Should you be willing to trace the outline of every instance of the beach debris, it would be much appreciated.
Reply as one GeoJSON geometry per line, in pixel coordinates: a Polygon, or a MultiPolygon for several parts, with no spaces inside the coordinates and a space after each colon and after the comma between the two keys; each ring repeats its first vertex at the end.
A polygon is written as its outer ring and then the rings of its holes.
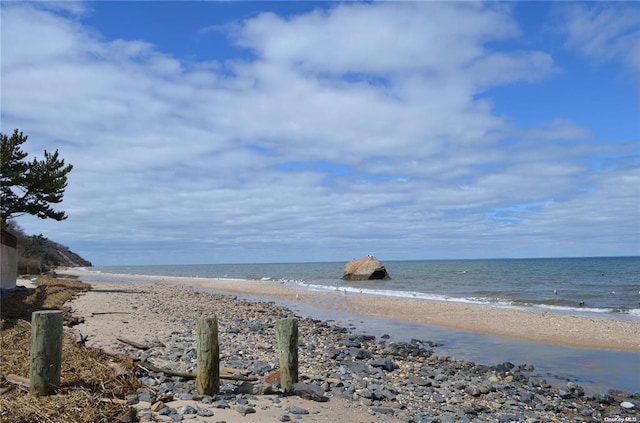
{"type": "Polygon", "coordinates": [[[161,401],[157,401],[150,406],[150,410],[154,412],[158,412],[163,408],[165,407],[165,403],[161,401]]]}
{"type": "Polygon", "coordinates": [[[76,330],[75,333],[75,341],[77,345],[81,346],[85,346],[86,342],[88,339],[88,335],[84,335],[78,330],[76,330]]]}
{"type": "Polygon", "coordinates": [[[19,386],[23,388],[29,388],[29,380],[28,378],[13,374],[7,374],[6,377],[6,381],[15,385],[19,386]]]}
{"type": "Polygon", "coordinates": [[[64,324],[68,327],[73,327],[73,326],[81,324],[85,322],[85,318],[80,316],[74,316],[67,312],[63,312],[63,318],[64,324]]]}
{"type": "Polygon", "coordinates": [[[270,384],[264,383],[253,383],[245,381],[238,386],[238,393],[244,394],[263,395],[269,395],[280,394],[280,391],[270,384]]]}
{"type": "Polygon", "coordinates": [[[278,370],[274,370],[274,371],[266,375],[264,379],[265,383],[270,384],[276,384],[280,379],[280,371],[278,370]]]}
{"type": "Polygon", "coordinates": [[[126,377],[129,373],[127,368],[123,363],[115,362],[109,362],[108,365],[113,371],[114,373],[114,378],[122,377],[126,377]]]}
{"type": "Polygon", "coordinates": [[[115,338],[120,342],[130,345],[141,350],[147,350],[151,348],[149,345],[140,343],[139,342],[120,337],[115,338]]]}
{"type": "Polygon", "coordinates": [[[368,256],[363,258],[351,260],[345,265],[342,279],[348,281],[371,280],[387,280],[391,278],[384,265],[376,257],[368,256]]]}
{"type": "MultiPolygon", "coordinates": [[[[136,365],[144,370],[159,373],[164,373],[164,375],[181,377],[187,379],[194,379],[198,376],[194,373],[177,371],[156,366],[147,361],[141,362],[136,365]]],[[[245,374],[249,374],[250,372],[244,370],[222,367],[220,369],[220,379],[255,382],[259,378],[239,375],[235,373],[245,374]],[[235,372],[233,373],[228,373],[229,369],[235,372]]]]}

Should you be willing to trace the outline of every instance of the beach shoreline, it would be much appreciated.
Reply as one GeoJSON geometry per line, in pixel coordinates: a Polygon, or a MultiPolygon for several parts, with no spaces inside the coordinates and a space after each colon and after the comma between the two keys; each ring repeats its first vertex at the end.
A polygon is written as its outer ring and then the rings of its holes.
{"type": "Polygon", "coordinates": [[[372,295],[345,293],[337,291],[318,291],[308,290],[279,281],[261,281],[159,276],[130,275],[92,272],[82,268],[58,269],[59,273],[90,280],[96,277],[114,282],[122,280],[193,287],[214,292],[262,296],[328,310],[393,319],[406,322],[437,326],[516,339],[556,345],[602,350],[640,352],[640,321],[615,319],[608,317],[589,317],[544,311],[494,307],[486,305],[419,299],[385,297],[372,295]]]}
{"type": "MultiPolygon", "coordinates": [[[[336,320],[302,315],[283,303],[298,304],[304,308],[322,304],[324,293],[305,293],[277,282],[223,281],[232,286],[210,286],[220,281],[200,280],[198,284],[186,283],[185,278],[142,277],[121,282],[122,275],[103,276],[101,281],[87,281],[94,288],[67,303],[74,316],[82,320],[75,328],[89,347],[96,347],[110,354],[125,355],[137,361],[183,372],[195,372],[195,329],[198,318],[217,316],[219,324],[220,365],[247,370],[258,380],[254,385],[221,380],[221,393],[212,398],[195,394],[195,381],[166,377],[161,371],[141,374],[140,382],[146,386],[130,397],[142,421],[172,421],[173,417],[185,417],[197,409],[199,422],[257,422],[293,419],[311,422],[329,421],[342,422],[430,421],[445,416],[451,421],[480,416],[487,421],[526,421],[543,417],[553,422],[589,415],[598,420],[634,415],[638,406],[635,382],[620,386],[605,380],[597,386],[589,386],[590,379],[563,377],[549,383],[546,378],[556,379],[556,375],[522,354],[506,360],[498,351],[486,360],[472,360],[452,353],[420,331],[406,341],[382,333],[378,324],[388,320],[370,317],[376,335],[358,332],[355,324],[343,324],[336,320]],[[275,323],[284,317],[296,317],[300,331],[298,347],[299,353],[300,381],[324,394],[322,403],[297,396],[254,394],[259,387],[273,382],[271,377],[278,368],[275,323]],[[255,286],[275,288],[280,296],[267,296],[255,286]],[[163,416],[150,405],[161,396],[163,416]],[[132,340],[147,347],[143,350],[122,340],[132,340]]],[[[607,358],[616,372],[633,366],[633,353],[600,351],[594,354],[607,358]]],[[[490,351],[496,348],[495,336],[474,337],[474,347],[490,351]]],[[[355,303],[341,315],[367,319],[355,303]]],[[[548,358],[563,347],[541,346],[548,358]]],[[[569,349],[569,361],[579,360],[574,349],[569,349]]],[[[441,332],[457,332],[445,328],[441,332]]]]}

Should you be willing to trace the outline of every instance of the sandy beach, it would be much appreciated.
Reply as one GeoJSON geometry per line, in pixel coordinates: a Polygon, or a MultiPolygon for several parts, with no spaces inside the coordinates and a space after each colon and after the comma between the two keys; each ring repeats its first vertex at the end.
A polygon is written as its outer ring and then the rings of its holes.
{"type": "MultiPolygon", "coordinates": [[[[487,366],[434,354],[424,341],[397,344],[379,339],[350,335],[348,330],[307,317],[300,318],[300,380],[325,390],[327,402],[318,402],[294,396],[241,394],[237,382],[223,381],[221,395],[209,400],[194,397],[192,384],[153,373],[140,379],[149,389],[137,395],[134,403],[142,421],[172,421],[172,416],[150,411],[154,399],[147,398],[149,392],[172,392],[162,411],[200,422],[260,422],[269,421],[350,422],[424,421],[445,415],[456,421],[482,414],[485,422],[508,417],[512,421],[528,421],[534,416],[563,422],[579,413],[596,417],[625,415],[635,416],[635,396],[613,397],[607,394],[587,398],[579,385],[568,382],[564,390],[553,387],[534,373],[533,367],[522,363],[487,366]],[[582,404],[576,409],[566,398],[582,404]],[[620,407],[623,403],[632,405],[631,410],[620,407]],[[253,410],[246,415],[243,406],[253,410]],[[219,408],[222,402],[229,408],[219,408]]],[[[194,328],[198,317],[217,316],[219,320],[221,365],[250,370],[261,381],[266,381],[277,362],[274,324],[280,318],[293,316],[294,311],[271,302],[246,300],[242,297],[275,298],[334,310],[456,328],[552,343],[618,350],[639,351],[639,322],[569,316],[441,302],[419,301],[303,290],[279,282],[176,278],[100,274],[101,281],[89,281],[93,289],[68,303],[74,315],[85,320],[74,328],[88,338],[86,344],[114,354],[124,354],[156,366],[187,372],[194,372],[194,328]],[[147,350],[140,350],[122,341],[123,337],[152,347],[147,350]]],[[[90,279],[93,275],[82,269],[67,269],[58,273],[90,279]]]]}
{"type": "MultiPolygon", "coordinates": [[[[551,344],[595,349],[640,352],[640,321],[611,319],[606,317],[588,317],[548,312],[532,311],[453,302],[420,300],[364,295],[346,295],[341,292],[320,292],[301,289],[275,281],[253,281],[195,278],[120,275],[101,273],[99,277],[114,281],[125,279],[143,282],[150,282],[189,286],[220,292],[262,296],[303,303],[326,309],[394,319],[409,322],[433,325],[551,344]]],[[[96,275],[84,269],[61,269],[64,274],[89,277],[96,275]]]]}
{"type": "MultiPolygon", "coordinates": [[[[146,283],[138,284],[111,282],[90,282],[95,288],[68,303],[75,315],[83,318],[85,322],[73,328],[87,337],[86,345],[101,349],[111,354],[123,354],[135,357],[138,350],[121,342],[116,338],[123,338],[149,344],[160,342],[168,347],[176,348],[185,340],[187,347],[193,347],[194,338],[174,340],[175,336],[189,338],[187,326],[194,327],[198,316],[209,316],[215,306],[204,301],[192,301],[192,294],[181,288],[146,283]]],[[[258,412],[241,413],[234,404],[229,408],[218,408],[198,401],[176,397],[166,404],[176,410],[192,407],[207,413],[196,415],[185,414],[184,420],[206,423],[222,422],[231,423],[259,423],[267,421],[278,421],[294,407],[305,411],[304,422],[368,422],[399,421],[393,417],[382,415],[372,415],[368,409],[343,398],[333,398],[328,402],[317,402],[303,399],[297,396],[276,396],[272,395],[256,396],[251,395],[247,405],[258,412]]],[[[146,417],[142,414],[148,411],[153,403],[140,400],[135,406],[142,421],[175,421],[169,416],[163,416],[153,413],[153,417],[146,417]]],[[[269,341],[255,341],[255,345],[245,346],[245,350],[261,344],[260,351],[264,350],[264,360],[278,360],[269,341]]],[[[231,364],[223,362],[232,348],[221,333],[222,345],[221,364],[231,364]]],[[[155,365],[175,368],[175,361],[154,357],[155,365]]],[[[218,314],[223,325],[234,316],[235,312],[223,313],[218,314]]],[[[314,374],[314,369],[301,365],[303,375],[314,374]]],[[[243,309],[234,311],[244,313],[243,309]]],[[[184,372],[190,369],[182,368],[184,372]]]]}

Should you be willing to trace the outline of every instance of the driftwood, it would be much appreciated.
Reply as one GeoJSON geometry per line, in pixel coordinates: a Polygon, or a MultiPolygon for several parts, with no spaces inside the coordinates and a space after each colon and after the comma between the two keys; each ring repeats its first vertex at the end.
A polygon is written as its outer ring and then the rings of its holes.
{"type": "Polygon", "coordinates": [[[121,342],[142,350],[147,350],[151,348],[150,346],[131,340],[119,337],[118,336],[117,340],[121,342]]]}
{"type": "Polygon", "coordinates": [[[6,377],[6,381],[24,388],[29,388],[29,379],[18,375],[12,374],[7,374],[6,377]]]}
{"type": "Polygon", "coordinates": [[[237,373],[246,376],[251,373],[249,370],[246,370],[229,367],[224,367],[224,366],[220,368],[220,371],[224,373],[235,374],[237,373]]]}
{"type": "Polygon", "coordinates": [[[113,311],[111,312],[92,312],[91,315],[93,316],[102,315],[121,314],[132,314],[131,312],[117,311],[113,311]]]}
{"type": "MultiPolygon", "coordinates": [[[[136,364],[143,369],[150,371],[156,372],[160,372],[170,376],[176,376],[190,379],[194,379],[197,377],[196,373],[181,372],[163,368],[155,366],[147,361],[143,361],[136,364]]],[[[221,370],[220,379],[232,380],[241,381],[256,381],[259,379],[255,377],[239,376],[225,372],[227,369],[238,370],[235,369],[223,367],[219,370],[221,370]]],[[[240,370],[239,373],[248,374],[248,371],[240,370]]]]}
{"type": "Polygon", "coordinates": [[[126,400],[115,398],[103,398],[105,397],[99,399],[99,401],[103,403],[112,403],[122,405],[126,405],[128,404],[126,400]]]}

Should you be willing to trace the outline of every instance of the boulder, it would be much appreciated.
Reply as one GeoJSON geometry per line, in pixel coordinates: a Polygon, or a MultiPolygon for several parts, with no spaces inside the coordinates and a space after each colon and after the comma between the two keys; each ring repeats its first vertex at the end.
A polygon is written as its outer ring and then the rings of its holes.
{"type": "Polygon", "coordinates": [[[376,258],[372,256],[368,256],[363,258],[350,261],[345,265],[344,272],[342,279],[347,281],[364,280],[388,280],[390,277],[386,270],[384,265],[376,258]]]}

